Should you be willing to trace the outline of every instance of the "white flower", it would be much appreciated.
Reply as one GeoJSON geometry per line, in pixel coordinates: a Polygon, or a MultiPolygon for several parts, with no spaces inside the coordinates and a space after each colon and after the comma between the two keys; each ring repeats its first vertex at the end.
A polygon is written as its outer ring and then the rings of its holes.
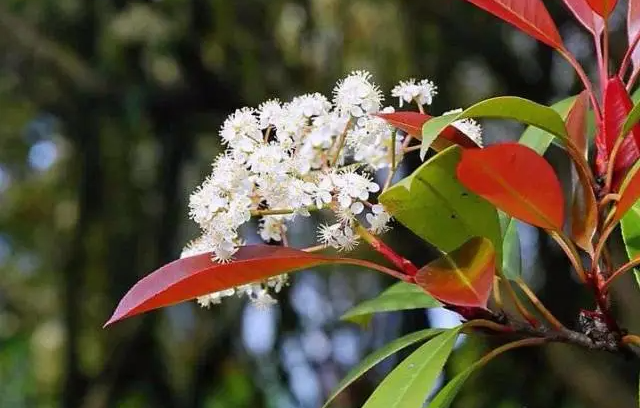
{"type": "MultiPolygon", "coordinates": [[[[353,158],[358,162],[366,163],[376,169],[390,166],[391,162],[391,155],[390,151],[392,144],[394,129],[384,120],[375,116],[366,116],[359,119],[356,126],[347,133],[347,145],[354,151],[353,158]]],[[[401,155],[399,146],[396,142],[396,156],[401,155]]],[[[385,108],[382,112],[392,112],[393,108],[385,108]]]]}
{"type": "Polygon", "coordinates": [[[183,249],[181,253],[180,258],[184,258],[202,254],[212,252],[212,249],[207,240],[202,237],[193,240],[188,243],[183,249]]]}
{"type": "Polygon", "coordinates": [[[280,165],[285,157],[285,153],[279,145],[271,143],[272,144],[263,144],[256,148],[248,158],[247,163],[252,171],[255,173],[282,173],[286,171],[286,167],[280,165]]]}
{"type": "Polygon", "coordinates": [[[333,92],[334,96],[333,100],[336,108],[341,114],[347,114],[356,117],[360,117],[365,114],[374,113],[380,110],[383,97],[378,87],[371,82],[371,74],[366,71],[354,71],[349,76],[338,82],[333,92]]]}
{"type": "Polygon", "coordinates": [[[435,84],[429,80],[423,79],[418,84],[419,90],[419,94],[415,98],[417,103],[421,105],[431,105],[434,97],[437,93],[437,88],[435,84]]]}
{"type": "Polygon", "coordinates": [[[261,237],[265,242],[274,241],[280,242],[282,239],[282,232],[285,231],[286,233],[286,226],[281,218],[277,216],[264,216],[261,221],[258,232],[261,237]]]}
{"type": "Polygon", "coordinates": [[[341,207],[336,210],[336,215],[339,221],[343,224],[348,225],[352,225],[356,219],[356,215],[360,214],[364,211],[364,206],[362,202],[357,201],[346,207],[341,207]]]}
{"type": "MultiPolygon", "coordinates": [[[[483,146],[482,132],[482,126],[475,120],[471,118],[467,118],[459,120],[453,122],[452,125],[462,132],[476,143],[477,145],[481,147],[483,146]]],[[[464,111],[460,108],[452,110],[443,113],[443,115],[462,113],[460,112],[464,111]]]]}
{"type": "Polygon", "coordinates": [[[324,95],[317,93],[307,94],[296,97],[290,102],[290,108],[300,112],[306,117],[308,118],[321,115],[328,113],[331,108],[331,104],[324,95]]]}
{"type": "Polygon", "coordinates": [[[252,151],[255,143],[259,142],[262,138],[262,133],[259,126],[258,120],[254,114],[254,110],[249,108],[243,108],[237,110],[225,120],[220,133],[224,143],[235,149],[248,152],[252,151]]]}
{"type": "Polygon", "coordinates": [[[331,146],[333,139],[341,135],[344,131],[349,121],[349,115],[341,115],[337,112],[331,112],[315,117],[313,120],[313,125],[308,137],[314,147],[328,148],[331,146]]]}
{"type": "Polygon", "coordinates": [[[437,93],[437,88],[433,82],[424,79],[417,83],[413,78],[406,81],[400,81],[399,84],[392,89],[391,96],[399,98],[399,106],[402,107],[404,102],[409,103],[413,101],[421,105],[431,105],[433,98],[437,93]]]}
{"type": "Polygon", "coordinates": [[[261,289],[260,291],[254,292],[250,295],[250,299],[252,300],[252,304],[257,308],[262,310],[267,309],[277,303],[277,302],[269,293],[267,289],[261,289]]]}
{"type": "Polygon", "coordinates": [[[372,233],[377,234],[381,234],[391,229],[388,225],[392,217],[385,211],[383,205],[377,204],[372,207],[372,213],[368,213],[365,217],[370,226],[369,229],[372,233]]]}
{"type": "Polygon", "coordinates": [[[265,129],[270,126],[275,125],[278,119],[282,113],[283,109],[279,100],[277,99],[272,99],[261,104],[258,109],[259,125],[260,129],[265,129]]]}
{"type": "Polygon", "coordinates": [[[352,171],[348,171],[338,175],[335,178],[335,186],[339,189],[338,198],[340,205],[344,208],[350,206],[354,199],[364,201],[368,200],[369,194],[377,192],[380,190],[380,186],[371,180],[368,176],[358,174],[352,171]]]}
{"type": "Polygon", "coordinates": [[[279,293],[282,289],[282,288],[288,284],[288,276],[287,274],[283,274],[281,275],[280,275],[268,278],[267,285],[270,289],[271,287],[275,293],[279,293]]]}
{"type": "Polygon", "coordinates": [[[355,234],[351,227],[347,225],[339,223],[330,225],[324,224],[320,224],[318,231],[318,240],[323,244],[337,249],[341,251],[352,251],[359,243],[359,236],[355,234]]]}
{"type": "Polygon", "coordinates": [[[211,178],[207,178],[202,185],[197,188],[195,192],[191,194],[189,202],[189,216],[197,223],[201,226],[208,224],[217,212],[228,204],[228,201],[223,192],[216,186],[211,178]]]}

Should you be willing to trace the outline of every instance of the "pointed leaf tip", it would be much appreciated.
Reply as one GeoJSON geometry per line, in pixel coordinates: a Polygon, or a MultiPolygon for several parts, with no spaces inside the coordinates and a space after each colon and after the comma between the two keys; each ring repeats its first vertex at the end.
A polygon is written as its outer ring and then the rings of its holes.
{"type": "Polygon", "coordinates": [[[608,18],[615,8],[616,4],[617,4],[617,0],[586,0],[591,9],[600,16],[606,19],[608,18]]]}
{"type": "Polygon", "coordinates": [[[420,269],[416,276],[416,281],[423,289],[436,298],[448,304],[466,307],[477,307],[486,308],[492,287],[495,270],[495,253],[493,245],[488,239],[480,237],[474,237],[452,252],[432,262],[420,269]]]}
{"type": "Polygon", "coordinates": [[[560,49],[564,47],[559,32],[548,11],[541,0],[467,0],[467,1],[509,23],[527,34],[556,49],[560,49]]]}
{"type": "Polygon", "coordinates": [[[564,0],[565,5],[569,8],[578,21],[598,39],[602,34],[604,29],[604,21],[601,16],[595,13],[587,2],[586,0],[564,0]]]}
{"type": "Polygon", "coordinates": [[[138,281],[123,297],[110,319],[105,323],[105,327],[124,319],[144,312],[190,300],[211,293],[251,283],[263,281],[270,277],[326,264],[351,264],[381,271],[390,271],[389,269],[371,262],[356,259],[331,257],[302,251],[287,247],[260,245],[249,245],[239,249],[235,255],[235,260],[229,263],[223,264],[213,262],[209,253],[179,259],[162,267],[138,281]]]}

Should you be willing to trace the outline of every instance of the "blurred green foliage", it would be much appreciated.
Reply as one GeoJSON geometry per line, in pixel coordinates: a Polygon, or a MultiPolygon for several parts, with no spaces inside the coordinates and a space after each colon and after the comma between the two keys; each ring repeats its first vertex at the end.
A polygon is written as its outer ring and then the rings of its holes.
{"type": "MultiPolygon", "coordinates": [[[[206,312],[189,303],[101,330],[102,325],[122,295],[138,278],[179,255],[182,244],[197,234],[185,211],[188,194],[208,172],[213,157],[220,151],[217,128],[233,109],[274,97],[285,99],[304,92],[320,91],[328,95],[334,82],[351,69],[371,69],[383,90],[410,76],[431,78],[441,89],[433,108],[435,114],[494,95],[511,94],[548,104],[577,89],[570,69],[545,48],[461,1],[297,0],[1,0],[0,5],[0,407],[207,407],[316,407],[355,360],[384,342],[429,323],[422,312],[379,317],[364,332],[336,320],[358,298],[369,297],[382,288],[379,278],[367,273],[302,273],[273,313],[258,318],[270,324],[272,343],[257,353],[247,346],[247,337],[260,336],[254,314],[238,300],[206,312]],[[323,319],[300,307],[300,300],[320,302],[323,319]]],[[[457,403],[459,407],[631,407],[635,390],[630,363],[589,355],[560,345],[538,351],[528,350],[499,359],[467,385],[457,403]]],[[[530,248],[529,265],[544,301],[570,319],[581,298],[567,272],[567,264],[552,245],[544,240],[530,248]]],[[[390,364],[384,365],[365,381],[360,381],[338,398],[335,407],[359,407],[390,364]]],[[[558,4],[549,4],[571,48],[583,49],[589,45],[558,4]]],[[[476,339],[465,342],[447,371],[454,374],[480,355],[487,345],[476,339]]],[[[617,290],[616,299],[629,325],[637,324],[631,313],[640,303],[630,284],[617,290]]],[[[486,123],[490,140],[512,139],[519,129],[486,123]]],[[[420,260],[425,249],[416,242],[403,246],[408,255],[420,260]]],[[[588,51],[581,60],[591,63],[588,51]]]]}

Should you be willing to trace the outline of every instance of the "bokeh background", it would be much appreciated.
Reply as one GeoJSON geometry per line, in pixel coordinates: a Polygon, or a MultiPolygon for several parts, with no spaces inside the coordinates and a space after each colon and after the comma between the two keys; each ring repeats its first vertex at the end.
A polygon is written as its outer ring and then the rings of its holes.
{"type": "MultiPolygon", "coordinates": [[[[192,302],[145,315],[103,330],[102,326],[125,291],[142,276],[178,256],[184,243],[198,234],[185,209],[189,193],[208,174],[211,161],[220,150],[218,128],[229,112],[274,97],[286,99],[301,93],[319,91],[329,96],[334,82],[353,69],[369,69],[386,94],[397,81],[411,76],[436,81],[440,91],[430,112],[436,114],[495,95],[520,95],[546,104],[579,91],[572,69],[549,50],[461,0],[155,0],[0,0],[0,408],[63,407],[239,408],[243,407],[316,408],[351,366],[373,349],[408,331],[453,322],[450,314],[416,311],[378,316],[366,330],[339,321],[339,316],[356,302],[376,295],[391,282],[372,273],[334,268],[298,273],[271,310],[259,311],[238,298],[206,311],[192,302]]],[[[454,406],[468,408],[606,408],[635,407],[637,363],[559,345],[502,356],[469,381],[454,406]]],[[[526,275],[548,306],[570,325],[579,307],[589,306],[558,249],[536,230],[521,226],[526,275]]],[[[593,73],[590,41],[557,1],[546,1],[570,48],[593,73]]],[[[390,358],[341,395],[334,407],[359,407],[397,359],[390,358]]],[[[637,328],[640,297],[631,280],[623,280],[614,290],[619,313],[626,325],[637,328]]],[[[486,351],[488,339],[465,339],[444,374],[453,375],[486,351]]],[[[429,249],[397,228],[387,239],[416,261],[425,262],[429,249]]],[[[515,138],[522,128],[508,123],[485,123],[489,142],[515,138]]],[[[613,18],[613,57],[624,50],[624,3],[613,18]]],[[[553,146],[547,155],[558,166],[568,165],[559,150],[553,146]]],[[[296,229],[294,241],[314,233],[312,228],[296,229]]],[[[419,162],[408,160],[406,171],[419,162]]]]}

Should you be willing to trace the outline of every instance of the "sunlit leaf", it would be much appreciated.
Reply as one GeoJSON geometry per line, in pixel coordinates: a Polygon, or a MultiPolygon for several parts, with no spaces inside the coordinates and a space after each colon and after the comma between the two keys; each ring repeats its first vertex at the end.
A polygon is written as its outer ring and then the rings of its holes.
{"type": "Polygon", "coordinates": [[[186,301],[207,294],[246,284],[265,280],[269,277],[327,264],[351,264],[379,270],[379,265],[366,261],[354,259],[329,257],[285,247],[258,245],[249,245],[239,249],[233,262],[223,264],[212,261],[210,253],[179,259],[160,268],[137,282],[122,299],[111,317],[105,326],[140,313],[186,301]]]}
{"type": "Polygon", "coordinates": [[[594,12],[606,19],[606,18],[610,17],[609,16],[616,6],[617,0],[586,0],[588,4],[594,12]]]}
{"type": "Polygon", "coordinates": [[[416,283],[433,296],[443,302],[459,306],[470,307],[486,307],[493,283],[495,271],[495,254],[493,245],[488,239],[476,236],[457,249],[428,264],[419,270],[416,276],[416,283]]]}
{"type": "Polygon", "coordinates": [[[442,305],[431,296],[424,292],[419,286],[405,282],[398,282],[383,292],[378,296],[372,299],[367,300],[357,305],[342,316],[341,319],[360,324],[367,324],[374,313],[413,309],[438,307],[442,305]]]}
{"type": "Polygon", "coordinates": [[[564,0],[565,5],[571,10],[573,14],[580,23],[596,37],[598,38],[602,35],[604,28],[604,22],[601,16],[593,12],[586,0],[564,0]]]}
{"type": "MultiPolygon", "coordinates": [[[[460,119],[477,117],[511,119],[519,122],[537,127],[562,140],[566,140],[568,136],[565,127],[564,121],[554,109],[534,102],[529,100],[517,97],[498,97],[482,101],[457,114],[450,114],[433,118],[423,125],[423,137],[440,134],[445,128],[455,121],[460,119]]],[[[423,146],[420,152],[423,158],[426,153],[427,147],[423,146]]]]}
{"type": "MultiPolygon", "coordinates": [[[[498,218],[495,208],[485,200],[472,193],[457,180],[455,172],[461,156],[462,149],[456,146],[452,146],[432,158],[423,164],[408,177],[402,180],[386,191],[380,197],[380,201],[391,214],[400,222],[421,238],[445,252],[453,250],[475,236],[484,236],[490,239],[496,248],[501,248],[501,232],[498,218]]],[[[498,250],[498,259],[501,259],[501,250],[498,250]]]]}
{"type": "MultiPolygon", "coordinates": [[[[510,279],[514,279],[521,276],[522,270],[521,247],[519,233],[517,225],[518,221],[514,219],[504,212],[501,212],[506,226],[503,230],[503,265],[502,270],[506,277],[510,279]]],[[[558,138],[546,131],[538,127],[529,125],[519,139],[519,143],[531,148],[541,155],[545,153],[553,141],[558,141],[558,138]]],[[[563,120],[564,120],[575,105],[577,100],[576,96],[572,96],[556,103],[550,107],[558,113],[563,120]]]]}
{"type": "Polygon", "coordinates": [[[504,143],[477,150],[464,150],[457,171],[458,178],[467,188],[486,199],[511,216],[536,226],[557,231],[562,229],[564,218],[564,200],[559,180],[550,164],[530,148],[516,143],[504,143]]]}
{"type": "MultiPolygon", "coordinates": [[[[554,140],[558,140],[558,138],[552,134],[534,125],[529,125],[522,134],[519,140],[519,143],[529,147],[536,151],[538,154],[543,155],[554,140]]],[[[549,108],[553,109],[559,115],[562,120],[566,118],[568,113],[575,102],[576,98],[575,96],[571,96],[556,103],[549,108]]]]}
{"type": "Polygon", "coordinates": [[[407,347],[424,340],[429,339],[443,333],[445,329],[427,329],[412,333],[394,340],[367,356],[356,366],[349,371],[336,387],[323,406],[325,408],[343,391],[356,380],[370,369],[383,360],[401,350],[407,347]]]}
{"type": "Polygon", "coordinates": [[[516,27],[527,34],[552,47],[558,49],[563,48],[562,40],[556,27],[543,2],[539,0],[466,0],[469,2],[483,9],[516,27]]]}
{"type": "MultiPolygon", "coordinates": [[[[419,140],[423,140],[422,131],[423,126],[432,116],[418,112],[403,112],[383,113],[379,113],[378,116],[384,119],[391,125],[403,131],[419,140]]],[[[440,135],[432,135],[432,139],[424,142],[429,145],[437,151],[441,151],[445,148],[455,144],[467,148],[477,148],[478,144],[465,134],[453,126],[449,126],[443,130],[440,135]]]]}
{"type": "Polygon", "coordinates": [[[620,198],[617,203],[614,217],[612,222],[618,222],[625,214],[640,198],[640,161],[638,161],[629,171],[624,179],[620,188],[620,198]]]}
{"type": "MultiPolygon", "coordinates": [[[[636,202],[623,217],[620,222],[622,235],[626,251],[630,260],[640,256],[640,202],[636,202]]],[[[634,269],[634,274],[636,278],[636,281],[640,287],[640,273],[638,269],[634,269]]]]}
{"type": "Polygon", "coordinates": [[[421,408],[424,404],[428,394],[433,387],[451,353],[460,329],[456,328],[448,330],[425,343],[402,362],[388,375],[376,389],[365,403],[362,408],[421,408]]]}

